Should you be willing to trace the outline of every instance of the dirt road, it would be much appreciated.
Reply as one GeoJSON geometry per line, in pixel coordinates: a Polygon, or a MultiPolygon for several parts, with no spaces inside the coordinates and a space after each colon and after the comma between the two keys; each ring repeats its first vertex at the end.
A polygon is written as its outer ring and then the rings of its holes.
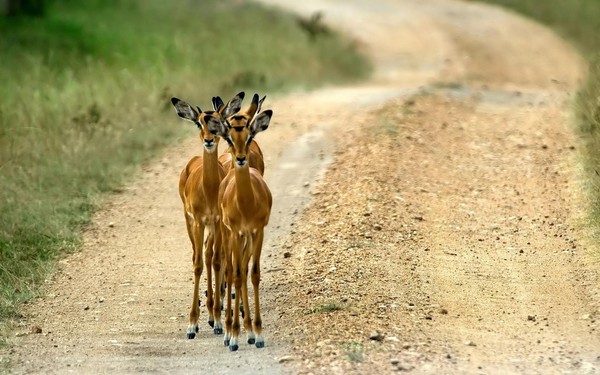
{"type": "MultiPolygon", "coordinates": [[[[47,282],[47,296],[28,305],[15,345],[0,356],[11,361],[15,373],[88,374],[119,373],[225,373],[377,374],[401,371],[422,374],[600,374],[598,265],[581,220],[584,208],[578,183],[577,142],[569,120],[569,103],[583,73],[582,61],[568,45],[540,26],[494,7],[448,0],[304,0],[300,2],[262,0],[307,15],[321,10],[326,21],[354,37],[376,65],[372,80],[363,84],[267,99],[275,114],[271,126],[258,140],[266,154],[267,180],[273,192],[275,205],[264,248],[262,288],[266,349],[243,346],[235,353],[228,352],[206,324],[194,341],[184,338],[192,284],[189,246],[176,188],[179,170],[200,146],[195,138],[169,151],[145,168],[136,182],[110,200],[87,231],[82,251],[63,260],[55,277],[47,282]]],[[[173,126],[185,126],[174,117],[173,126]]]]}

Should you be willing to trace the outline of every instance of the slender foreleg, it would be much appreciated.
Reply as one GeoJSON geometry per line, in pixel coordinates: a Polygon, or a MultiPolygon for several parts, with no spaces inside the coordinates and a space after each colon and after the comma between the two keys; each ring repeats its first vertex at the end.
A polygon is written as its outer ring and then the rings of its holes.
{"type": "Polygon", "coordinates": [[[221,321],[221,311],[222,297],[221,284],[223,279],[222,276],[222,263],[223,255],[221,231],[218,222],[214,227],[214,251],[212,259],[212,266],[214,274],[215,283],[214,286],[215,290],[213,310],[212,313],[214,317],[214,334],[218,335],[223,334],[223,325],[221,321]]]}
{"type": "Polygon", "coordinates": [[[223,236],[223,247],[225,255],[225,269],[226,291],[226,295],[225,324],[225,330],[224,345],[229,347],[233,332],[233,320],[232,299],[231,295],[233,282],[233,270],[232,259],[231,242],[230,238],[231,234],[227,228],[223,224],[222,228],[223,236]]]}
{"type": "Polygon", "coordinates": [[[235,298],[235,302],[233,314],[234,314],[232,329],[232,335],[229,347],[230,351],[237,351],[239,347],[238,341],[240,330],[240,301],[241,297],[239,292],[242,288],[242,281],[241,266],[242,256],[240,246],[240,238],[236,233],[230,237],[231,241],[232,255],[232,265],[233,281],[237,292],[235,298]]]}
{"type": "Polygon", "coordinates": [[[242,287],[241,291],[244,310],[243,321],[245,330],[247,333],[247,340],[248,344],[255,344],[255,335],[253,331],[248,294],[248,269],[249,263],[252,253],[252,236],[249,235],[243,238],[241,268],[241,279],[242,287]]]}
{"type": "Polygon", "coordinates": [[[213,225],[209,223],[207,226],[208,232],[206,240],[205,249],[205,258],[204,260],[206,268],[207,278],[207,289],[206,298],[207,296],[206,306],[208,313],[208,324],[212,327],[214,327],[214,315],[213,311],[214,305],[214,296],[212,282],[213,276],[212,267],[214,252],[214,245],[215,241],[214,236],[215,229],[213,225]]]}
{"type": "Polygon", "coordinates": [[[194,272],[194,282],[193,299],[189,317],[189,323],[187,331],[187,335],[188,339],[193,339],[198,331],[199,305],[199,283],[203,270],[202,247],[203,247],[204,225],[197,220],[196,219],[193,224],[194,248],[193,270],[194,272]]]}
{"type": "Polygon", "coordinates": [[[254,307],[255,311],[254,326],[254,331],[256,335],[256,340],[255,344],[257,348],[261,348],[265,345],[263,336],[262,335],[262,321],[260,311],[259,295],[260,273],[260,260],[264,235],[263,228],[257,232],[256,237],[253,242],[252,257],[252,262],[251,277],[254,293],[254,307]]]}

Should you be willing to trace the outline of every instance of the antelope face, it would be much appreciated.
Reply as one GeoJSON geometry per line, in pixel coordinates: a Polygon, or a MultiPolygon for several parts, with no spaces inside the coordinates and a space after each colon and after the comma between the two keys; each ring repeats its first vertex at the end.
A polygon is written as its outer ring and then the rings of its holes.
{"type": "Polygon", "coordinates": [[[248,161],[248,147],[253,137],[250,133],[248,125],[250,118],[246,115],[236,115],[228,118],[228,124],[229,128],[228,135],[228,142],[232,146],[233,152],[232,156],[236,167],[244,167],[248,161]]]}
{"type": "Polygon", "coordinates": [[[215,152],[218,148],[219,137],[214,133],[212,133],[209,129],[218,126],[222,126],[223,120],[218,112],[212,111],[207,111],[205,112],[201,112],[198,117],[198,121],[196,123],[200,131],[199,136],[203,143],[205,150],[211,153],[215,152]]]}
{"type": "Polygon", "coordinates": [[[192,122],[197,125],[200,131],[199,135],[207,152],[216,152],[219,140],[217,136],[210,132],[209,128],[223,124],[223,120],[220,113],[216,111],[208,111],[204,112],[197,106],[197,110],[184,101],[174,97],[171,100],[172,105],[174,106],[179,117],[185,120],[192,122]]]}
{"type": "Polygon", "coordinates": [[[241,168],[248,165],[248,160],[249,146],[252,140],[258,133],[267,129],[272,115],[272,110],[266,110],[254,117],[254,114],[238,114],[230,117],[226,120],[224,125],[211,128],[211,132],[216,133],[227,141],[231,148],[232,156],[236,168],[241,168]]]}

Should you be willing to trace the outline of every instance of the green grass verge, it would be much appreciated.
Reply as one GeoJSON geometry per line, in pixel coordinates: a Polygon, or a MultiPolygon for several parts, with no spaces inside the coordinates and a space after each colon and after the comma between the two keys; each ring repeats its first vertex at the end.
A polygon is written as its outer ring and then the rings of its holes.
{"type": "Polygon", "coordinates": [[[209,108],[212,95],[228,97],[239,90],[263,93],[362,79],[368,75],[369,67],[350,42],[328,31],[314,36],[295,17],[242,1],[204,0],[200,2],[148,0],[104,1],[47,0],[46,16],[38,18],[0,18],[0,323],[17,317],[20,303],[31,298],[57,257],[80,246],[80,232],[104,194],[114,191],[136,172],[135,166],[156,154],[158,150],[183,136],[185,129],[176,119],[168,100],[173,95],[209,108]]]}
{"type": "Polygon", "coordinates": [[[584,164],[584,182],[590,195],[590,215],[595,238],[600,239],[600,174],[600,119],[600,1],[591,0],[479,0],[485,2],[500,5],[514,10],[549,26],[555,30],[562,36],[576,46],[589,63],[589,70],[586,80],[578,92],[575,103],[575,112],[577,120],[577,127],[582,140],[584,164]]]}

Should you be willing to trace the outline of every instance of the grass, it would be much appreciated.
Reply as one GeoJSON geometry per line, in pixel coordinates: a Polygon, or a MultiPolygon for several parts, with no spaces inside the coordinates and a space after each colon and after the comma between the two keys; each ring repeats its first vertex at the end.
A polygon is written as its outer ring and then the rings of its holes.
{"type": "Polygon", "coordinates": [[[207,108],[213,95],[228,97],[240,90],[267,93],[365,78],[369,71],[368,62],[355,51],[353,44],[330,32],[315,36],[307,32],[297,18],[246,2],[210,0],[200,2],[147,0],[103,1],[48,0],[45,17],[0,17],[0,153],[0,323],[19,317],[19,305],[34,296],[58,257],[80,247],[80,233],[104,195],[115,191],[136,173],[136,167],[158,153],[160,149],[182,137],[187,129],[176,122],[168,98],[178,96],[207,108]]]}
{"type": "Polygon", "coordinates": [[[576,125],[582,141],[583,150],[581,150],[584,160],[584,182],[589,192],[589,200],[591,205],[589,209],[595,238],[600,240],[600,174],[600,141],[600,2],[596,0],[480,0],[489,3],[497,4],[514,10],[547,25],[555,30],[562,36],[576,46],[589,63],[589,68],[587,78],[577,95],[575,103],[576,125]]]}
{"type": "Polygon", "coordinates": [[[323,313],[328,313],[338,311],[343,309],[343,308],[339,303],[335,302],[330,302],[315,307],[311,309],[306,313],[308,314],[323,313]]]}

